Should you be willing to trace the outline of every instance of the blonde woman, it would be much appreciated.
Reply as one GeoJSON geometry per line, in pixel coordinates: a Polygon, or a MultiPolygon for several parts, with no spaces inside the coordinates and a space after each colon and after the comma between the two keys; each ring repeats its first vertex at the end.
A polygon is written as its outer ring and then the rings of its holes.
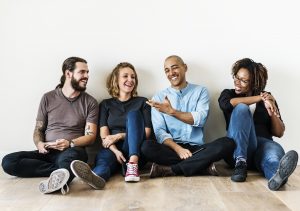
{"type": "Polygon", "coordinates": [[[124,62],[117,65],[107,79],[107,89],[112,98],[106,99],[101,102],[99,106],[100,111],[99,112],[100,116],[99,121],[100,133],[103,149],[101,149],[97,155],[95,166],[92,173],[88,165],[80,161],[73,162],[72,166],[75,174],[87,182],[93,187],[97,189],[102,188],[111,175],[121,168],[122,164],[126,164],[127,170],[126,169],[125,180],[127,182],[137,182],[140,180],[138,168],[142,161],[141,162],[140,148],[143,141],[150,138],[151,130],[151,110],[150,106],[146,104],[147,98],[137,96],[138,78],[134,66],[126,62],[124,62]],[[92,183],[96,183],[98,182],[98,187],[92,183]]]}

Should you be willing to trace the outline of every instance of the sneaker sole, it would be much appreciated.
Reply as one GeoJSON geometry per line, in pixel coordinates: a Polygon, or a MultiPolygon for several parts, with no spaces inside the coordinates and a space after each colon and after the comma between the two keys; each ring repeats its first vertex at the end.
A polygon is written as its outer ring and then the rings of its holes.
{"type": "MultiPolygon", "coordinates": [[[[70,174],[68,170],[66,169],[57,169],[51,173],[48,179],[40,182],[39,186],[39,190],[40,192],[45,194],[47,193],[51,193],[61,189],[65,186],[70,176],[70,174]],[[53,184],[57,184],[55,186],[51,185],[53,184]],[[58,179],[60,180],[58,181],[54,181],[58,179]]],[[[62,192],[63,194],[69,191],[67,187],[67,191],[62,190],[62,192]]]]}
{"type": "Polygon", "coordinates": [[[154,173],[153,174],[155,167],[156,169],[156,165],[157,164],[153,163],[150,170],[149,177],[152,178],[156,178],[156,174],[155,176],[154,173]]]}
{"type": "Polygon", "coordinates": [[[235,182],[245,182],[246,181],[246,177],[242,177],[238,176],[234,177],[235,176],[231,176],[231,180],[235,182]]]}
{"type": "Polygon", "coordinates": [[[278,169],[275,175],[269,180],[268,185],[269,189],[274,191],[279,189],[283,184],[286,179],[292,174],[295,169],[297,165],[298,159],[298,155],[296,151],[292,150],[291,150],[284,155],[280,161],[278,169]]]}
{"type": "Polygon", "coordinates": [[[140,177],[132,176],[126,176],[125,179],[126,182],[139,182],[140,181],[140,177]]]}
{"type": "Polygon", "coordinates": [[[103,189],[105,185],[105,180],[94,173],[91,169],[87,163],[78,160],[74,160],[71,164],[71,169],[75,176],[79,178],[88,184],[95,189],[103,189]]]}

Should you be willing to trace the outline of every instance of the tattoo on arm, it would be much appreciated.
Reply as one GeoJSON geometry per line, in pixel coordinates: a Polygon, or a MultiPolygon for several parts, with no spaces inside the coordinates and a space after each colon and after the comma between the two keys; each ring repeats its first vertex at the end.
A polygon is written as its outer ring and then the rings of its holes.
{"type": "Polygon", "coordinates": [[[85,135],[92,135],[95,133],[91,131],[90,126],[91,125],[87,125],[85,129],[85,135]]]}
{"type": "Polygon", "coordinates": [[[35,145],[39,144],[37,143],[40,142],[44,142],[45,140],[45,134],[46,124],[42,121],[36,121],[36,123],[34,131],[33,138],[35,145]]]}

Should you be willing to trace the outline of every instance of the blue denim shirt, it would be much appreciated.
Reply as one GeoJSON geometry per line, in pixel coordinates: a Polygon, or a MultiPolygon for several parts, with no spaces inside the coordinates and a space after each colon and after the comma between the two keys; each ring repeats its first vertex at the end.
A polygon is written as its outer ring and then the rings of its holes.
{"type": "Polygon", "coordinates": [[[179,111],[186,112],[190,112],[192,115],[194,120],[194,124],[192,125],[183,122],[169,115],[160,112],[153,108],[151,112],[152,120],[154,131],[156,138],[159,143],[163,143],[167,139],[172,139],[177,143],[187,143],[193,145],[201,145],[204,143],[203,138],[203,128],[208,116],[209,108],[209,95],[207,89],[203,86],[191,84],[188,83],[186,87],[181,90],[177,90],[171,87],[157,93],[153,98],[153,100],[159,102],[163,102],[166,95],[170,101],[173,108],[179,111]]]}

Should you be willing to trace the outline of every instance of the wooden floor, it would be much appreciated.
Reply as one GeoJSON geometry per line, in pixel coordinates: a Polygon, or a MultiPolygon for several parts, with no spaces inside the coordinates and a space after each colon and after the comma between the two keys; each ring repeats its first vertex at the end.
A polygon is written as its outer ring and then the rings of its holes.
{"type": "Polygon", "coordinates": [[[0,169],[0,210],[46,210],[52,211],[60,210],[79,211],[94,210],[106,210],[110,211],[119,210],[149,210],[153,211],[166,210],[174,210],[178,211],[187,210],[244,210],[300,210],[300,166],[298,166],[286,185],[279,191],[270,191],[267,187],[267,183],[265,179],[256,173],[249,175],[246,183],[232,183],[229,177],[198,176],[196,177],[174,177],[153,179],[149,179],[147,175],[142,175],[140,183],[125,183],[122,177],[118,175],[114,176],[107,184],[104,190],[94,190],[80,180],[76,179],[71,183],[69,194],[65,195],[58,193],[42,195],[38,190],[38,183],[44,178],[37,178],[23,179],[9,176],[0,169]]]}

